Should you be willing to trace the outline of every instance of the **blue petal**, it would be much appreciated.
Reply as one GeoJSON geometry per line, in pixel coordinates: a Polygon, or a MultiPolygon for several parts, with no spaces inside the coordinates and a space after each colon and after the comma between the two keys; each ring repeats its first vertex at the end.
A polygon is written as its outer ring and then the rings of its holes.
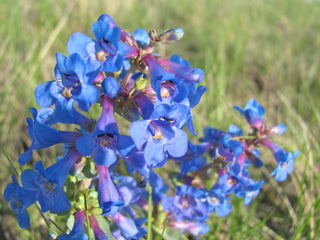
{"type": "Polygon", "coordinates": [[[99,100],[100,96],[100,90],[96,86],[88,84],[82,83],[81,86],[81,90],[79,94],[73,96],[77,101],[80,109],[87,112],[93,103],[95,103],[99,100]]]}
{"type": "Polygon", "coordinates": [[[149,140],[152,137],[148,130],[148,127],[151,120],[145,120],[141,121],[135,121],[131,123],[130,128],[130,135],[134,141],[135,145],[137,146],[138,150],[141,150],[145,142],[149,140]]]}
{"type": "Polygon", "coordinates": [[[30,225],[30,221],[29,216],[26,210],[22,210],[18,215],[17,213],[17,219],[20,227],[23,228],[28,228],[30,225]]]}
{"type": "Polygon", "coordinates": [[[38,201],[41,207],[41,211],[44,212],[45,212],[49,211],[52,207],[54,203],[54,199],[50,196],[44,196],[44,195],[40,193],[38,199],[38,201]]]}
{"type": "Polygon", "coordinates": [[[61,188],[58,193],[55,194],[54,199],[54,203],[51,210],[53,212],[60,212],[68,210],[71,206],[71,205],[66,195],[61,188]]]}
{"type": "Polygon", "coordinates": [[[114,98],[117,94],[121,86],[120,85],[113,77],[106,77],[101,84],[102,90],[105,95],[111,98],[114,98]]]}
{"type": "Polygon", "coordinates": [[[143,49],[147,47],[150,43],[151,40],[147,31],[141,28],[137,28],[133,35],[133,36],[138,45],[138,47],[143,49]]]}
{"type": "Polygon", "coordinates": [[[130,136],[120,135],[118,139],[118,141],[116,145],[115,146],[116,150],[118,151],[119,155],[123,157],[127,155],[135,146],[133,141],[130,136]]]}
{"type": "Polygon", "coordinates": [[[35,90],[35,99],[38,105],[39,105],[42,107],[48,107],[52,106],[55,102],[55,100],[50,94],[50,88],[52,83],[56,81],[50,81],[48,82],[42,83],[37,86],[35,90]]]}
{"type": "Polygon", "coordinates": [[[163,141],[162,141],[158,139],[152,139],[148,141],[145,148],[144,153],[145,160],[147,165],[150,167],[154,166],[165,160],[165,156],[164,151],[163,141]]]}
{"type": "Polygon", "coordinates": [[[19,164],[23,165],[27,164],[25,163],[31,160],[29,159],[31,159],[33,154],[31,149],[29,149],[29,150],[24,153],[23,153],[20,155],[18,160],[19,164]]]}
{"type": "Polygon", "coordinates": [[[70,37],[67,44],[67,47],[69,54],[76,53],[80,54],[81,57],[84,58],[88,56],[88,52],[86,51],[88,43],[94,42],[94,40],[90,37],[82,33],[76,32],[78,33],[73,33],[70,37]]]}
{"type": "Polygon", "coordinates": [[[188,137],[186,133],[182,130],[177,128],[175,128],[175,134],[174,141],[170,141],[166,146],[168,153],[173,157],[181,157],[186,154],[186,153],[188,149],[188,137]]]}
{"type": "Polygon", "coordinates": [[[163,179],[156,173],[151,169],[150,168],[149,177],[149,182],[151,187],[156,191],[160,191],[164,184],[163,179]]]}
{"type": "Polygon", "coordinates": [[[109,166],[113,164],[117,160],[117,156],[114,150],[110,149],[110,148],[99,145],[96,150],[93,154],[93,159],[96,164],[104,166],[109,166]]]}
{"type": "Polygon", "coordinates": [[[39,175],[39,173],[31,169],[25,169],[21,174],[21,182],[24,188],[31,190],[37,190],[39,189],[39,185],[36,184],[37,181],[36,180],[39,175]]]}
{"type": "Polygon", "coordinates": [[[236,135],[240,135],[240,137],[243,133],[242,129],[235,125],[230,125],[228,129],[228,132],[231,134],[236,135]]]}
{"type": "Polygon", "coordinates": [[[95,140],[95,139],[92,134],[85,134],[77,139],[76,143],[76,147],[79,153],[84,156],[90,156],[93,152],[96,147],[97,149],[98,144],[95,140]]]}

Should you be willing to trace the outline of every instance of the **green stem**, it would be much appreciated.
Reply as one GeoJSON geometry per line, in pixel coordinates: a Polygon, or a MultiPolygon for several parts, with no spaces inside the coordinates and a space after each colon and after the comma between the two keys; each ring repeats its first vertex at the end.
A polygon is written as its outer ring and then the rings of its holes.
{"type": "Polygon", "coordinates": [[[240,136],[238,137],[233,137],[229,139],[234,140],[249,139],[255,139],[259,137],[255,136],[240,136]]]}
{"type": "Polygon", "coordinates": [[[18,171],[14,166],[7,154],[6,155],[5,151],[2,150],[3,155],[5,156],[9,163],[11,167],[14,171],[17,177],[18,176],[20,175],[18,171]]]}
{"type": "Polygon", "coordinates": [[[37,204],[35,204],[38,210],[46,225],[49,231],[50,231],[51,228],[49,224],[47,219],[46,218],[37,204]]]}
{"type": "Polygon", "coordinates": [[[86,193],[85,191],[84,196],[85,211],[86,217],[86,221],[87,225],[88,233],[89,240],[92,240],[91,231],[90,223],[87,209],[87,202],[86,197],[86,193]]]}
{"type": "Polygon", "coordinates": [[[148,223],[147,230],[148,228],[147,235],[147,240],[151,240],[152,234],[152,188],[149,184],[149,194],[148,211],[148,221],[147,225],[148,223]]]}
{"type": "Polygon", "coordinates": [[[161,235],[159,240],[162,240],[164,236],[165,231],[168,223],[168,221],[166,218],[165,222],[161,235]]]}

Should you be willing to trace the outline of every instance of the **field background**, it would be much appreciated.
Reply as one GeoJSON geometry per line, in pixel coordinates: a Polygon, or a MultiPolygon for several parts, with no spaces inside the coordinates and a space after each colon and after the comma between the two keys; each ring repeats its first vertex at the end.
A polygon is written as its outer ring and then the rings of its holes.
{"type": "MultiPolygon", "coordinates": [[[[243,199],[232,199],[233,209],[229,216],[222,218],[212,215],[210,234],[206,235],[204,239],[320,239],[320,199],[319,195],[320,183],[319,129],[320,125],[320,2],[289,0],[200,0],[196,1],[186,0],[124,0],[120,1],[102,0],[91,1],[57,0],[1,0],[0,5],[0,150],[0,181],[1,185],[0,204],[0,239],[45,239],[48,233],[35,208],[30,209],[31,221],[31,229],[21,230],[17,225],[16,219],[8,203],[4,201],[2,193],[13,172],[7,159],[8,157],[18,169],[17,157],[31,144],[27,133],[25,118],[30,116],[29,107],[37,107],[33,96],[34,89],[39,83],[54,79],[55,53],[60,52],[67,54],[66,45],[69,36],[74,32],[82,32],[92,36],[91,25],[102,13],[109,13],[121,28],[131,32],[139,27],[161,31],[176,27],[183,27],[185,34],[182,40],[159,50],[162,55],[178,54],[189,61],[193,66],[203,68],[205,72],[205,79],[202,84],[207,86],[208,90],[194,112],[194,119],[198,133],[201,137],[203,127],[208,125],[226,130],[231,123],[246,127],[245,123],[233,109],[233,105],[243,106],[251,98],[255,98],[266,107],[265,122],[270,125],[285,123],[288,128],[287,132],[276,140],[293,150],[300,150],[300,155],[295,162],[295,172],[283,183],[278,183],[268,176],[276,164],[269,152],[263,152],[265,166],[257,171],[256,177],[266,179],[260,195],[248,206],[244,206],[243,199]]],[[[34,161],[41,159],[49,159],[51,155],[44,151],[35,154],[34,161]]]]}

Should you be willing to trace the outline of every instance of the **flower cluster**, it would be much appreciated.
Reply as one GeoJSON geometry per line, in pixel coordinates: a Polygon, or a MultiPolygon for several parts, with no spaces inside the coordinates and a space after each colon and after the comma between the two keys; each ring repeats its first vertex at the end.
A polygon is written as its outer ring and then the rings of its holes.
{"type": "Polygon", "coordinates": [[[225,131],[209,127],[205,128],[203,136],[196,145],[188,140],[187,130],[196,135],[193,121],[192,108],[198,104],[207,87],[198,84],[204,79],[204,72],[199,68],[194,68],[185,60],[175,54],[169,59],[154,52],[159,45],[177,42],[183,35],[183,29],[177,28],[158,34],[155,30],[149,31],[139,28],[132,34],[121,29],[109,15],[103,14],[92,26],[93,38],[82,33],[73,33],[67,44],[69,56],[56,53],[55,80],[39,84],[35,90],[35,98],[41,109],[30,108],[33,118],[27,118],[29,136],[32,141],[30,148],[18,158],[19,164],[24,165],[30,161],[34,151],[62,143],[65,155],[57,158],[56,163],[45,168],[42,160],[36,163],[33,169],[25,169],[20,176],[22,186],[13,178],[13,182],[7,185],[4,195],[17,215],[19,225],[23,228],[29,227],[30,222],[27,210],[33,203],[38,202],[42,212],[60,213],[64,212],[74,216],[74,226],[69,232],[60,234],[56,239],[88,239],[91,227],[96,239],[109,239],[101,224],[101,218],[113,224],[112,235],[117,239],[139,239],[147,233],[145,226],[148,194],[145,188],[148,183],[152,189],[152,198],[155,209],[163,209],[168,226],[197,236],[209,232],[209,227],[206,223],[209,214],[214,212],[221,217],[227,216],[233,207],[230,202],[231,194],[244,198],[244,204],[249,204],[254,196],[258,195],[264,180],[256,181],[250,177],[248,166],[260,167],[263,165],[258,147],[266,147],[273,153],[278,165],[271,174],[277,181],[284,181],[293,170],[293,162],[298,153],[288,153],[270,139],[274,134],[281,134],[287,129],[282,123],[271,128],[263,123],[264,108],[255,100],[250,100],[244,108],[235,107],[252,128],[246,136],[239,127],[232,125],[225,131]],[[179,172],[169,173],[175,189],[170,192],[169,187],[160,174],[169,166],[178,165],[179,172]],[[90,119],[88,112],[95,103],[102,107],[98,119],[90,119]],[[55,129],[62,124],[71,124],[77,128],[73,131],[64,131],[55,129]],[[130,121],[130,128],[125,131],[119,124],[120,119],[130,121]]]}

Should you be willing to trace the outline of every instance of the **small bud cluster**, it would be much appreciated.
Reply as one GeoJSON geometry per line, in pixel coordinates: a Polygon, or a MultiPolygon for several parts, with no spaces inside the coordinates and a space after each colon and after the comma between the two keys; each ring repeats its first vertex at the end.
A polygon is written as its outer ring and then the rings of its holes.
{"type": "Polygon", "coordinates": [[[140,239],[148,233],[144,225],[146,219],[145,212],[148,208],[148,193],[145,187],[148,183],[152,189],[152,197],[154,209],[163,210],[162,221],[168,221],[168,226],[198,236],[208,232],[209,226],[205,223],[209,215],[214,212],[219,216],[227,216],[232,208],[230,201],[232,194],[238,197],[244,198],[244,204],[249,204],[254,196],[258,196],[264,180],[255,181],[250,176],[248,166],[260,167],[263,165],[258,147],[266,147],[272,152],[277,162],[277,166],[271,174],[277,181],[284,181],[293,170],[293,162],[299,151],[288,153],[269,138],[275,134],[281,134],[287,129],[282,123],[271,128],[263,123],[264,108],[255,100],[250,100],[244,108],[235,107],[252,128],[246,136],[239,127],[232,125],[225,131],[208,127],[204,129],[204,134],[197,145],[188,140],[187,129],[196,136],[193,120],[192,108],[198,104],[207,87],[198,84],[204,79],[204,72],[199,68],[192,68],[188,62],[175,54],[169,59],[153,52],[159,45],[176,42],[183,37],[183,29],[177,28],[159,34],[154,30],[148,32],[140,28],[132,34],[121,29],[109,15],[103,14],[92,26],[94,38],[81,33],[72,34],[67,44],[69,56],[56,53],[55,80],[39,84],[35,90],[35,98],[41,109],[30,108],[33,118],[27,118],[29,136],[32,141],[30,148],[18,158],[19,164],[24,165],[31,160],[34,151],[62,143],[65,155],[57,158],[54,164],[45,168],[42,161],[36,162],[34,169],[26,169],[19,176],[22,186],[12,177],[13,182],[7,185],[4,195],[16,214],[20,227],[27,228],[30,224],[29,216],[26,210],[37,201],[42,212],[63,213],[74,216],[73,228],[68,232],[61,234],[54,239],[87,239],[91,228],[95,239],[109,239],[100,223],[101,218],[115,225],[111,234],[117,239],[140,239]],[[178,166],[169,175],[172,180],[174,196],[168,194],[169,185],[163,179],[160,172],[169,164],[178,166]],[[115,114],[130,122],[129,135],[120,134],[115,114]],[[101,112],[98,119],[89,118],[87,113],[95,103],[101,105],[101,112]],[[77,125],[75,131],[63,131],[55,128],[56,123],[77,125]],[[126,167],[126,173],[120,170],[122,165],[126,167]]]}

